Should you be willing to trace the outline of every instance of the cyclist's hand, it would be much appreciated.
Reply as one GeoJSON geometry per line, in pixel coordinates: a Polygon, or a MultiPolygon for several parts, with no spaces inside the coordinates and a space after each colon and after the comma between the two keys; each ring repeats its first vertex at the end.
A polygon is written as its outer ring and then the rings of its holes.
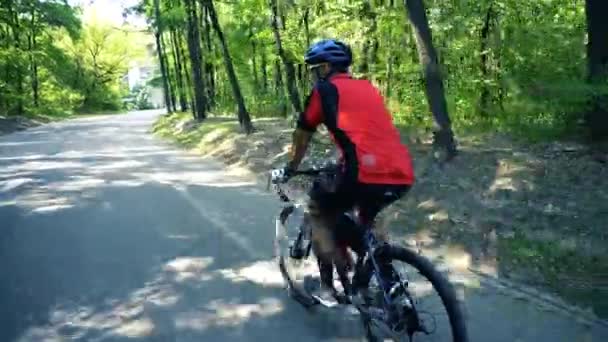
{"type": "Polygon", "coordinates": [[[281,169],[283,174],[281,180],[284,184],[285,183],[293,176],[295,171],[293,168],[288,165],[286,165],[281,169]]]}
{"type": "Polygon", "coordinates": [[[293,169],[288,166],[285,166],[285,167],[272,170],[271,173],[271,178],[273,183],[284,183],[288,181],[293,175],[293,169]]]}

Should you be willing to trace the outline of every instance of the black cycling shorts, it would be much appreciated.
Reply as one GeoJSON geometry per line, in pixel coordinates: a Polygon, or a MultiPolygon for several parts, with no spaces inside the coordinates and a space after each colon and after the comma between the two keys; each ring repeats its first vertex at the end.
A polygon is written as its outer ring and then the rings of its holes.
{"type": "Polygon", "coordinates": [[[355,184],[338,186],[335,192],[327,190],[319,181],[315,181],[309,192],[311,199],[317,202],[323,214],[340,214],[349,210],[355,207],[359,208],[359,217],[363,224],[371,223],[382,209],[399,199],[410,190],[410,185],[375,184],[353,183],[355,184]]]}

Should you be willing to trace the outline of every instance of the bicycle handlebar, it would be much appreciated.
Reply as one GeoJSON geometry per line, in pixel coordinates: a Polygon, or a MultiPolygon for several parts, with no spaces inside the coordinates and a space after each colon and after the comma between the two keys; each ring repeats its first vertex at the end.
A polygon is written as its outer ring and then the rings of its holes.
{"type": "Polygon", "coordinates": [[[336,167],[326,167],[322,168],[313,168],[295,171],[291,174],[289,178],[286,179],[284,169],[274,169],[269,172],[267,190],[269,189],[271,182],[275,187],[276,191],[282,201],[287,202],[291,201],[288,197],[283,190],[280,185],[286,183],[290,179],[297,176],[307,176],[314,177],[319,175],[323,173],[330,173],[336,171],[336,167]]]}

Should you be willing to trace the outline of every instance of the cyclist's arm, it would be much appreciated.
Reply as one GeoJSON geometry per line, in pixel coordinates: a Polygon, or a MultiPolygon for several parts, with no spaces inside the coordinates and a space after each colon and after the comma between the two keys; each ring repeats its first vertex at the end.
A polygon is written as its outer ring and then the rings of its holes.
{"type": "Polygon", "coordinates": [[[300,115],[297,122],[297,127],[294,132],[290,154],[291,160],[289,164],[289,167],[296,171],[299,166],[306,153],[308,146],[317,126],[322,122],[322,114],[321,103],[319,93],[315,88],[306,100],[306,108],[300,115]]]}

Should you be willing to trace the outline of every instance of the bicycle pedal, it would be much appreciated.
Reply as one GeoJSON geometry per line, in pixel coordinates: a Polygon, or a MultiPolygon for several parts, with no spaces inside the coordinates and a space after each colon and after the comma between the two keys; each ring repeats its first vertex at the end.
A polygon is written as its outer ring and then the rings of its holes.
{"type": "Polygon", "coordinates": [[[389,297],[391,298],[395,298],[399,297],[403,295],[407,292],[407,290],[409,283],[406,281],[398,281],[391,287],[388,293],[389,297]]]}

